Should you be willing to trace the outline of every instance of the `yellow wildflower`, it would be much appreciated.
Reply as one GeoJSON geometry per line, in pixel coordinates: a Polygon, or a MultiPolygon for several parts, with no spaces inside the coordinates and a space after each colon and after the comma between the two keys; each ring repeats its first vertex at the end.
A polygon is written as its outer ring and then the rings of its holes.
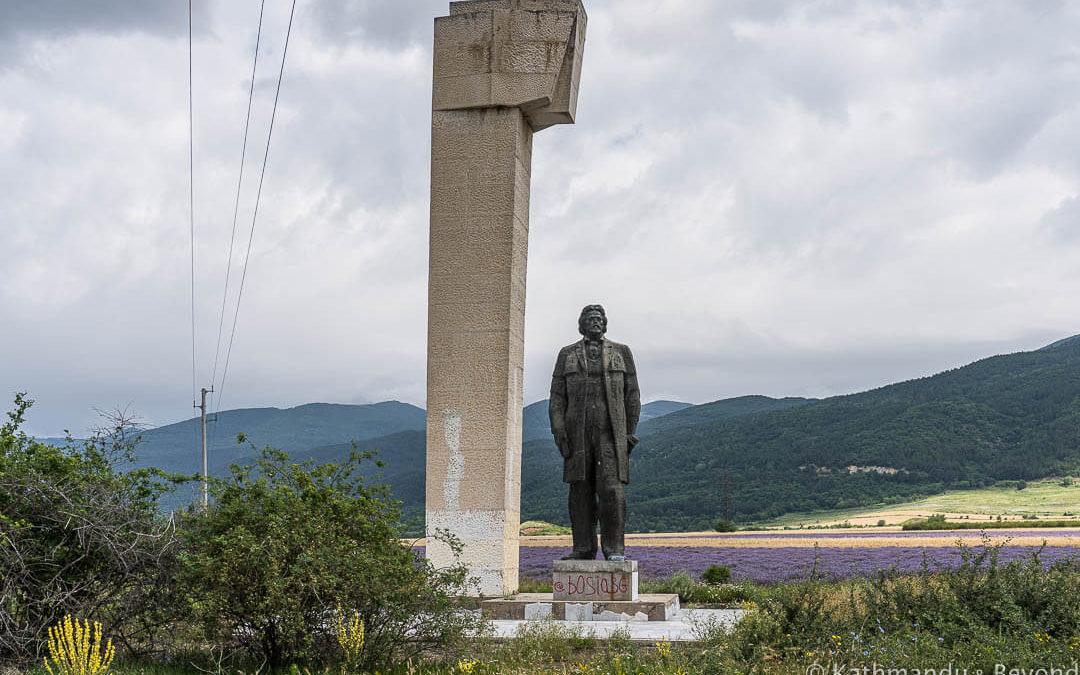
{"type": "Polygon", "coordinates": [[[671,642],[664,637],[659,642],[655,643],[657,648],[658,652],[662,658],[666,658],[670,656],[671,650],[671,642]]]}
{"type": "Polygon", "coordinates": [[[99,622],[94,622],[92,631],[88,619],[81,622],[68,615],[56,626],[48,629],[49,639],[47,645],[49,655],[45,660],[46,668],[51,675],[107,675],[115,654],[111,639],[107,641],[103,651],[101,643],[101,626],[99,622]]]}
{"type": "Polygon", "coordinates": [[[337,609],[336,624],[336,636],[345,658],[346,662],[351,663],[355,662],[363,649],[365,636],[363,623],[360,618],[358,612],[354,611],[351,619],[347,624],[343,619],[344,613],[340,604],[337,609]]]}

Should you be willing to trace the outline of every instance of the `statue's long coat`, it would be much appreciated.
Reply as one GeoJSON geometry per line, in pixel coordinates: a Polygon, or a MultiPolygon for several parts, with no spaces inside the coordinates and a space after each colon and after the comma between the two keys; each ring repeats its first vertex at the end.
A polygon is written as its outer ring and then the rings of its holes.
{"type": "MultiPolygon", "coordinates": [[[[571,450],[570,456],[564,459],[563,482],[581,481],[586,479],[585,452],[585,399],[587,372],[585,357],[585,341],[581,340],[560,350],[553,373],[549,405],[550,427],[556,437],[565,431],[571,450]]],[[[640,395],[634,362],[630,349],[625,345],[607,340],[602,340],[602,361],[606,398],[615,444],[619,479],[623,484],[629,481],[629,464],[628,437],[635,433],[640,413],[640,395]]]]}

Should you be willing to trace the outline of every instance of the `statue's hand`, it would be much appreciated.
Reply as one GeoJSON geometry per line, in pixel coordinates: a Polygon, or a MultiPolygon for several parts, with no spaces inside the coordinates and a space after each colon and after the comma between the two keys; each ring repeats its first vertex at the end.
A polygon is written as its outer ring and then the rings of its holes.
{"type": "Polygon", "coordinates": [[[636,436],[631,434],[627,436],[627,454],[629,455],[637,444],[638,444],[639,440],[636,436]]]}
{"type": "Polygon", "coordinates": [[[569,458],[571,455],[571,450],[568,438],[565,432],[560,432],[555,434],[555,442],[561,454],[564,458],[569,458]]]}

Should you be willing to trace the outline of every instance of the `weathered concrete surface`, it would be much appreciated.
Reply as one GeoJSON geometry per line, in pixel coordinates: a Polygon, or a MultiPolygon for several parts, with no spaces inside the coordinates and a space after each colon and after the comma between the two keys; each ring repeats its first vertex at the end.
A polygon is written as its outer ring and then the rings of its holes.
{"type": "MultiPolygon", "coordinates": [[[[719,631],[730,632],[746,614],[745,610],[723,609],[684,609],[670,619],[662,621],[626,621],[568,620],[558,624],[580,635],[604,639],[617,635],[624,636],[629,632],[630,640],[650,644],[662,639],[674,642],[689,642],[698,641],[719,631]]],[[[508,619],[491,621],[494,638],[514,638],[520,636],[522,629],[530,625],[537,625],[542,622],[508,619]]]]}
{"type": "Polygon", "coordinates": [[[478,579],[480,594],[503,595],[517,590],[525,292],[529,215],[532,133],[553,124],[574,122],[586,20],[581,0],[476,0],[450,3],[450,16],[435,19],[428,322],[426,556],[440,568],[454,562],[449,546],[435,540],[438,529],[449,530],[464,544],[463,559],[478,579]]]}
{"type": "Polygon", "coordinates": [[[516,107],[523,110],[533,130],[538,131],[554,124],[574,123],[587,18],[580,0],[477,0],[450,3],[450,16],[435,19],[433,110],[454,110],[496,107],[516,107]]]}
{"type": "Polygon", "coordinates": [[[581,602],[558,600],[550,593],[523,593],[506,598],[483,600],[482,611],[492,619],[503,620],[524,620],[542,613],[546,615],[550,606],[550,617],[555,620],[580,621],[670,621],[680,613],[678,594],[642,594],[634,601],[612,601],[606,600],[581,602]]]}

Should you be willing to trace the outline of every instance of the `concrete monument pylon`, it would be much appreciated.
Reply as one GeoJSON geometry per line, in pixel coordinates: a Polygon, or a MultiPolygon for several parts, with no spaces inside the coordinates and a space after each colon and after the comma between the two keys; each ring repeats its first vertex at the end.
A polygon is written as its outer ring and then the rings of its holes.
{"type": "Polygon", "coordinates": [[[450,16],[435,19],[434,46],[428,323],[426,505],[427,556],[437,567],[452,563],[450,548],[432,537],[440,528],[450,531],[464,544],[463,560],[480,582],[480,593],[493,596],[517,591],[525,298],[532,141],[533,133],[553,125],[574,122],[587,18],[581,0],[473,0],[450,3],[450,16]]]}

